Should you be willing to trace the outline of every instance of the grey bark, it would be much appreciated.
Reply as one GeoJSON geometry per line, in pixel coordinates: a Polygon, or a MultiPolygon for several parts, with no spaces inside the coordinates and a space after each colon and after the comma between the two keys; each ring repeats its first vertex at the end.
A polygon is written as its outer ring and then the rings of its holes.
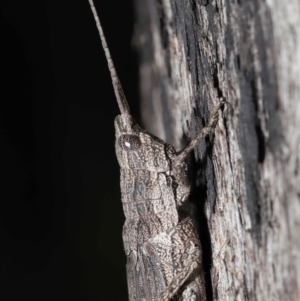
{"type": "Polygon", "coordinates": [[[205,253],[208,300],[300,300],[300,162],[300,4],[298,0],[285,1],[273,0],[258,1],[152,0],[135,0],[137,21],[134,42],[140,54],[140,71],[143,121],[146,129],[175,146],[178,151],[201,130],[206,123],[210,112],[221,96],[225,97],[228,103],[219,120],[214,134],[198,145],[191,157],[191,167],[194,176],[193,211],[197,211],[198,226],[205,253]]]}

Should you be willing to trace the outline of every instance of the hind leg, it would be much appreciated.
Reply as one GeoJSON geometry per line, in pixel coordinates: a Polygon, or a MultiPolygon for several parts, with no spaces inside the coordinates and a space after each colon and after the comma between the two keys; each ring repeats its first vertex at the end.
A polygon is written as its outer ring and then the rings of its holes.
{"type": "Polygon", "coordinates": [[[197,272],[201,265],[201,249],[199,240],[197,236],[196,231],[190,218],[185,218],[175,227],[169,231],[158,234],[156,237],[149,239],[147,244],[151,246],[151,250],[154,252],[165,280],[166,285],[164,289],[154,301],[168,301],[177,294],[176,300],[180,300],[184,301],[189,300],[204,300],[203,298],[199,298],[205,295],[204,286],[199,284],[198,282],[193,284],[197,277],[197,272]],[[189,283],[186,289],[182,290],[182,286],[186,283],[189,283]],[[186,299],[184,295],[192,297],[192,299],[186,299]],[[197,289],[192,289],[193,287],[197,287],[197,289]]]}

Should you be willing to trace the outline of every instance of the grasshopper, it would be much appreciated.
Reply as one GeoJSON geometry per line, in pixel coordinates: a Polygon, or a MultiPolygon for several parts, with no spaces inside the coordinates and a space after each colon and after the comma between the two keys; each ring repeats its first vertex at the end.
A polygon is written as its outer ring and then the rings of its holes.
{"type": "Polygon", "coordinates": [[[183,301],[197,300],[206,301],[206,296],[201,258],[202,253],[199,239],[191,218],[181,207],[190,194],[190,187],[187,176],[187,165],[185,160],[190,151],[196,146],[198,142],[212,131],[218,119],[218,112],[224,101],[222,101],[214,108],[208,124],[182,151],[176,152],[175,148],[145,130],[141,129],[130,114],[130,110],[114,66],[93,0],[89,0],[108,64],[115,94],[121,114],[116,117],[114,122],[116,134],[115,147],[117,157],[120,167],[121,178],[120,182],[123,208],[126,220],[123,229],[123,239],[124,247],[127,258],[127,272],[129,301],[166,301],[170,300],[183,301]]]}

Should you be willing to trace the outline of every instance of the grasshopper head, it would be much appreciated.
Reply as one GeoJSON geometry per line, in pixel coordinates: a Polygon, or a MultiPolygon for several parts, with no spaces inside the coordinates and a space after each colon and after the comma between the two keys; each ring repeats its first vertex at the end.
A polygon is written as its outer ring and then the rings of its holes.
{"type": "Polygon", "coordinates": [[[121,168],[128,169],[140,169],[159,172],[170,170],[170,158],[168,155],[169,148],[170,146],[160,139],[148,133],[140,128],[132,117],[132,115],[122,114],[117,116],[115,120],[116,140],[115,145],[118,161],[121,168]]]}

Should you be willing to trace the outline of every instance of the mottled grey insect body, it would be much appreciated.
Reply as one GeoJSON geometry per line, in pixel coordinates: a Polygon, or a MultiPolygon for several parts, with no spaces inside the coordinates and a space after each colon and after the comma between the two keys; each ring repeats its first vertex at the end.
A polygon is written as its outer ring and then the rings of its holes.
{"type": "Polygon", "coordinates": [[[198,300],[205,300],[205,292],[203,283],[198,276],[201,264],[201,246],[191,219],[180,207],[189,194],[189,187],[186,172],[186,166],[185,162],[180,162],[180,174],[177,166],[173,164],[176,157],[176,153],[173,147],[143,130],[138,126],[130,115],[120,115],[115,118],[116,140],[115,148],[121,171],[121,188],[123,208],[126,219],[123,230],[123,238],[124,246],[127,257],[127,273],[129,296],[130,301],[144,300],[149,301],[156,301],[170,300],[174,295],[174,300],[191,300],[192,294],[198,300]],[[188,296],[188,299],[184,298],[184,294],[188,296]]]}

